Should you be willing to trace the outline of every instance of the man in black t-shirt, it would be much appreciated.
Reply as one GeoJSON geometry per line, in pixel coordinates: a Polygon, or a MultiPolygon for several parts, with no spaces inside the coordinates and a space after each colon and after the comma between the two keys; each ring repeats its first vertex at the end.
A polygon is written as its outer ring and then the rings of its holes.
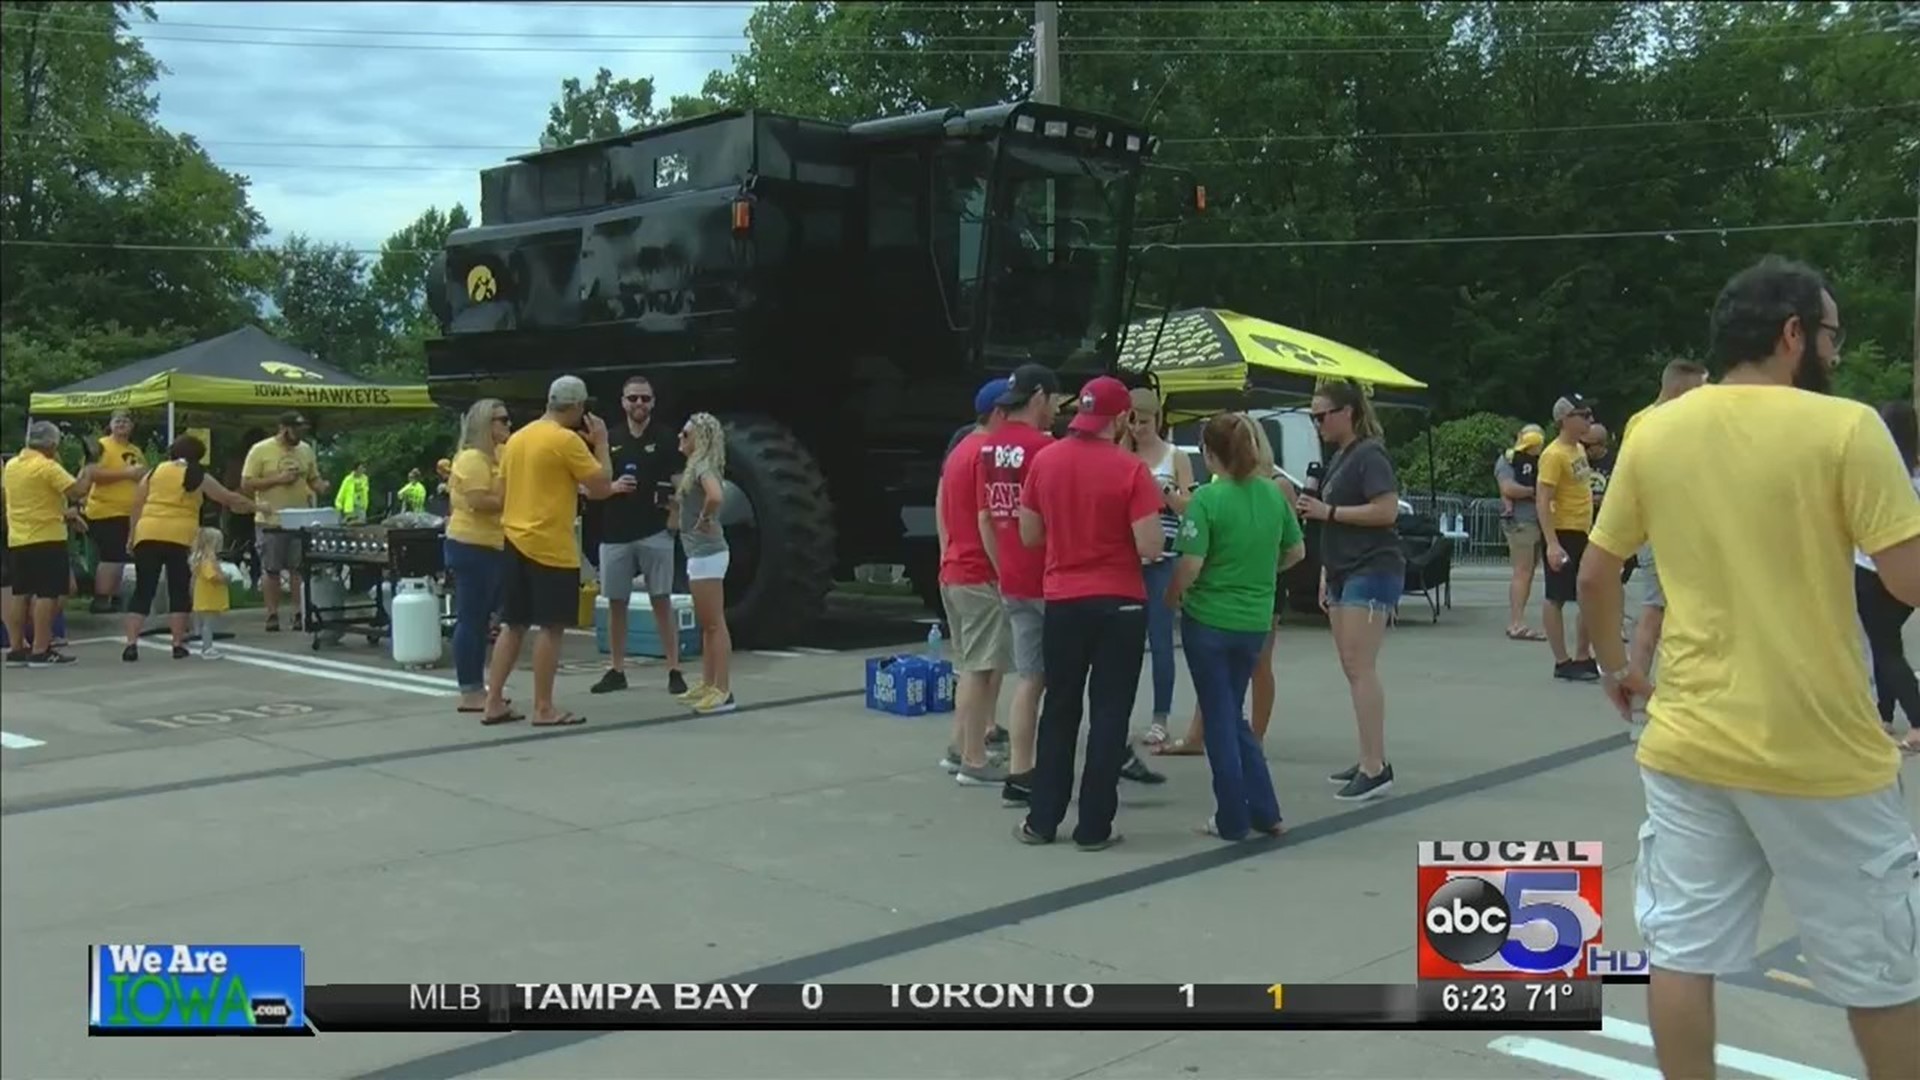
{"type": "Polygon", "coordinates": [[[631,475],[636,482],[632,492],[604,500],[599,552],[600,587],[609,607],[608,632],[609,669],[590,690],[597,694],[627,689],[624,667],[629,605],[636,575],[643,576],[667,666],[669,693],[682,694],[688,690],[680,669],[679,634],[671,597],[676,571],[674,536],[666,528],[673,478],[684,464],[677,448],[677,434],[672,427],[652,422],[656,395],[647,377],[636,375],[627,380],[620,398],[626,421],[609,428],[609,457],[614,480],[631,475]]]}

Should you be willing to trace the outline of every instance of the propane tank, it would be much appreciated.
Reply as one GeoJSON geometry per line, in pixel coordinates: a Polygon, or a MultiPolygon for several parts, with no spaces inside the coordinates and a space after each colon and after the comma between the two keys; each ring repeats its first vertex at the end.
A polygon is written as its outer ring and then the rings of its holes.
{"type": "Polygon", "coordinates": [[[394,662],[405,665],[420,665],[439,661],[441,654],[442,639],[439,629],[439,605],[427,579],[403,579],[395,591],[390,610],[391,638],[391,652],[394,662]]]}

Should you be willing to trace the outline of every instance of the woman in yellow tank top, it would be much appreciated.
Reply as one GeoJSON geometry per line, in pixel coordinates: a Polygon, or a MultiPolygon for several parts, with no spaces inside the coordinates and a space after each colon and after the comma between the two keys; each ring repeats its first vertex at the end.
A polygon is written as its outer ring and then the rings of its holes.
{"type": "Polygon", "coordinates": [[[190,434],[176,439],[168,450],[166,461],[153,469],[137,486],[131,516],[132,553],[136,576],[134,593],[126,611],[124,662],[139,660],[138,636],[150,611],[163,573],[167,584],[173,658],[182,659],[188,656],[186,642],[193,591],[190,557],[200,526],[200,510],[206,497],[240,513],[251,513],[254,504],[244,496],[231,491],[206,474],[200,463],[206,452],[203,442],[190,434]]]}

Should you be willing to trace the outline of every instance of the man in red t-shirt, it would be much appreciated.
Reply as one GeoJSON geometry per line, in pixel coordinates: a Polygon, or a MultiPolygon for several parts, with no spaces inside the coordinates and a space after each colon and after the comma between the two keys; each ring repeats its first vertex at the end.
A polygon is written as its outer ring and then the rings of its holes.
{"type": "Polygon", "coordinates": [[[1105,848],[1121,839],[1112,828],[1122,767],[1129,756],[1128,732],[1142,667],[1146,628],[1144,561],[1162,551],[1161,496],[1144,461],[1114,443],[1118,425],[1131,408],[1130,390],[1117,379],[1102,376],[1085,384],[1067,437],[1040,451],[1032,462],[1023,493],[1020,518],[1023,541],[1045,549],[1043,654],[1047,689],[1038,727],[1037,748],[1028,815],[1014,832],[1024,844],[1052,843],[1072,795],[1074,762],[1085,695],[1089,732],[1075,843],[1087,851],[1105,848]]]}
{"type": "Polygon", "coordinates": [[[1053,370],[1040,365],[1023,365],[1012,374],[997,402],[1002,418],[981,447],[978,497],[984,519],[992,525],[987,538],[988,554],[996,567],[999,589],[1010,627],[1012,667],[1018,679],[1009,710],[1009,774],[1001,792],[1004,805],[1026,806],[1030,792],[1038,714],[1044,685],[1042,643],[1044,549],[1026,547],[1019,536],[1020,495],[1033,458],[1053,440],[1048,433],[1055,419],[1058,382],[1053,370]]]}
{"type": "Polygon", "coordinates": [[[1001,676],[1009,664],[1009,628],[987,547],[992,532],[980,505],[982,448],[999,416],[997,408],[987,430],[969,433],[955,444],[944,464],[936,496],[936,515],[940,555],[939,578],[941,597],[952,636],[952,657],[956,678],[952,740],[944,761],[961,785],[999,785],[1006,777],[987,760],[986,737],[993,726],[1001,676]]]}

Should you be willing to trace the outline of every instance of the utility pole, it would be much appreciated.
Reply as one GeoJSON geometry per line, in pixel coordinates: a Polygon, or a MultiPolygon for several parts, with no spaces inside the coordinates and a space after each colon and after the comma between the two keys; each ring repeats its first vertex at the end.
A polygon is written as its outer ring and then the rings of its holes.
{"type": "Polygon", "coordinates": [[[1920,172],[1915,177],[1916,202],[1914,308],[1913,343],[1914,401],[1916,410],[1920,410],[1920,172]]]}
{"type": "Polygon", "coordinates": [[[1061,92],[1058,38],[1059,11],[1057,0],[1036,0],[1034,8],[1034,77],[1033,100],[1043,104],[1058,105],[1061,101],[1061,92]]]}

